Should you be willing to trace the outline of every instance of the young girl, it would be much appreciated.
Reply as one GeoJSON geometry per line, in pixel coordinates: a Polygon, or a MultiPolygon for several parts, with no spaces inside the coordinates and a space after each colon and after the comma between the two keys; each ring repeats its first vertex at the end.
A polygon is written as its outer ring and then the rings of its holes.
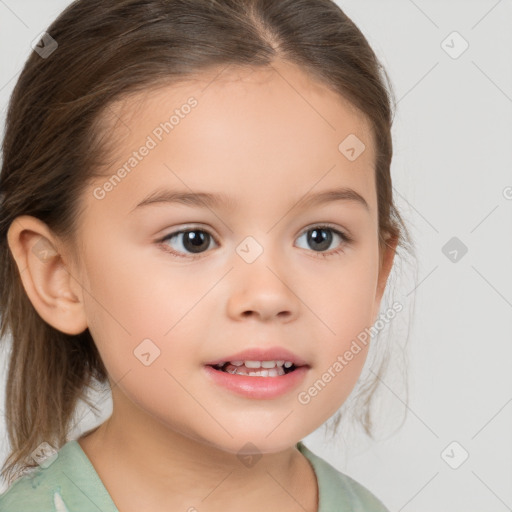
{"type": "Polygon", "coordinates": [[[332,0],[79,0],[70,5],[40,38],[17,83],[9,106],[0,181],[1,335],[12,334],[6,395],[6,420],[11,450],[2,471],[10,486],[0,498],[1,512],[160,511],[304,510],[310,512],[388,510],[370,491],[314,454],[300,441],[330,418],[349,397],[362,371],[370,344],[367,332],[376,320],[397,249],[405,246],[407,232],[393,202],[391,177],[391,107],[380,64],[361,32],[332,0]],[[113,414],[101,425],[73,440],[69,436],[76,407],[89,389],[107,383],[112,391],[113,414]]]}

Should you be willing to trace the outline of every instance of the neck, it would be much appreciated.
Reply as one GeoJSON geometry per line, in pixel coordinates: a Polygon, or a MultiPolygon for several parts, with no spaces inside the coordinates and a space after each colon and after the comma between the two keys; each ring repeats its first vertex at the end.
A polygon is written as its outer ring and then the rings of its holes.
{"type": "Polygon", "coordinates": [[[168,429],[148,417],[130,418],[129,429],[126,421],[122,422],[115,413],[99,427],[78,441],[93,465],[120,512],[129,512],[142,509],[195,511],[194,507],[201,511],[258,510],[291,510],[300,506],[309,512],[317,512],[318,492],[316,478],[309,462],[294,446],[276,453],[259,454],[252,459],[228,452],[168,429]]]}

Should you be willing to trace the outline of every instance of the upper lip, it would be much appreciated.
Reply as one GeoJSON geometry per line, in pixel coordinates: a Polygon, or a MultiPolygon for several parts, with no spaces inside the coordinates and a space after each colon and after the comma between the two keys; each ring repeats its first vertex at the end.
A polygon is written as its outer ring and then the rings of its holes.
{"type": "Polygon", "coordinates": [[[257,348],[247,349],[243,351],[211,361],[206,363],[207,366],[213,366],[231,361],[276,361],[280,360],[292,362],[295,366],[303,366],[307,365],[307,362],[298,356],[288,350],[281,347],[275,347],[267,349],[257,348]]]}

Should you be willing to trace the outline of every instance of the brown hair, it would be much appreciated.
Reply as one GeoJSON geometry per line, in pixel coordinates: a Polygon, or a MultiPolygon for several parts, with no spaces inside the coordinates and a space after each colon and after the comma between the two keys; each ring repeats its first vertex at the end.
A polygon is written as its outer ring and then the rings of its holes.
{"type": "MultiPolygon", "coordinates": [[[[268,66],[278,57],[298,65],[312,77],[348,99],[371,123],[377,156],[375,174],[378,199],[379,247],[384,248],[388,236],[399,238],[399,247],[408,248],[409,235],[393,201],[390,168],[392,156],[392,104],[383,78],[389,79],[363,34],[332,0],[79,0],[67,7],[46,31],[58,44],[58,48],[45,59],[32,51],[14,89],[8,109],[0,181],[0,262],[2,286],[0,290],[1,338],[10,332],[12,339],[6,389],[5,411],[10,451],[1,474],[11,482],[16,470],[35,466],[29,455],[44,441],[57,448],[65,444],[75,409],[80,399],[95,408],[84,394],[94,381],[107,382],[107,373],[88,329],[78,335],[69,335],[57,330],[41,319],[26,294],[7,242],[7,230],[19,215],[31,215],[41,220],[63,240],[73,242],[80,215],[79,200],[88,182],[108,154],[98,121],[112,103],[125,95],[167,83],[182,81],[205,70],[228,65],[247,66],[268,66]]],[[[361,416],[366,431],[371,435],[369,413],[362,407],[361,416]]],[[[366,385],[366,394],[370,396],[374,386],[366,385]]]]}

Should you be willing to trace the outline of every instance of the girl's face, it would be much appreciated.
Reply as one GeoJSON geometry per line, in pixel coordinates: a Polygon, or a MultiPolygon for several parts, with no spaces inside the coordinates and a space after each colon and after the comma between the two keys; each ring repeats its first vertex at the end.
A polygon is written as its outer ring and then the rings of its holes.
{"type": "Polygon", "coordinates": [[[84,214],[79,229],[82,258],[75,271],[83,290],[82,299],[89,329],[107,369],[113,390],[114,413],[123,429],[152,429],[152,434],[176,433],[234,454],[250,441],[262,453],[285,450],[310,433],[335,413],[352,390],[365,362],[368,346],[353,340],[375,321],[387,273],[379,271],[377,200],[374,173],[375,153],[367,121],[339,96],[312,81],[296,67],[281,62],[271,70],[218,70],[199,79],[130,98],[109,109],[114,121],[108,133],[116,142],[115,159],[102,178],[97,178],[83,197],[84,214]],[[288,357],[279,354],[247,355],[243,360],[293,360],[306,366],[283,377],[243,377],[212,369],[207,363],[239,359],[239,353],[250,349],[288,351],[288,357]],[[181,201],[147,200],[179,193],[216,196],[199,204],[191,199],[181,201]],[[326,197],[326,191],[353,189],[352,195],[326,197]]]}

